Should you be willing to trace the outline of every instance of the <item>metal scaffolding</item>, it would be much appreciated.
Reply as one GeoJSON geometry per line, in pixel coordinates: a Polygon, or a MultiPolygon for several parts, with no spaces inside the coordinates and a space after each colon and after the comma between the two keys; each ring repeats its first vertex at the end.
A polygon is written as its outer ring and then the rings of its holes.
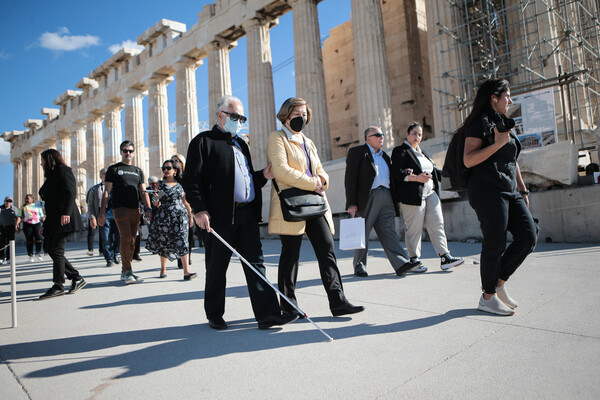
{"type": "Polygon", "coordinates": [[[589,134],[600,122],[600,24],[599,20],[600,0],[436,0],[437,24],[439,29],[436,37],[441,51],[441,64],[438,69],[441,85],[435,89],[441,112],[441,129],[445,142],[467,115],[478,86],[485,78],[506,78],[511,84],[512,95],[524,94],[535,90],[552,87],[555,99],[557,128],[560,140],[571,140],[581,149],[594,149],[596,144],[589,134]]]}

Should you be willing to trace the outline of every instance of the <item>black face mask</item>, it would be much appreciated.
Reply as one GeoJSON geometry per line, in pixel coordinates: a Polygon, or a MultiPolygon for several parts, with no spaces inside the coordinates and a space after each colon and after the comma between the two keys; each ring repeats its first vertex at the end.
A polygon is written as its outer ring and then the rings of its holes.
{"type": "Polygon", "coordinates": [[[289,124],[292,130],[296,132],[301,132],[304,127],[305,127],[306,123],[306,121],[305,117],[299,116],[290,120],[289,124]]]}

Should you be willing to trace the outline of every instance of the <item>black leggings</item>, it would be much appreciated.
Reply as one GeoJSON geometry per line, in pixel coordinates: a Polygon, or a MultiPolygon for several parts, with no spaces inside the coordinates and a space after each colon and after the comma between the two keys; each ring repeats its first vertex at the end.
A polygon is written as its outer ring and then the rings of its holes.
{"type": "Polygon", "coordinates": [[[516,270],[535,247],[537,239],[537,229],[530,212],[519,192],[504,192],[482,179],[471,177],[468,188],[469,203],[476,213],[481,227],[483,238],[480,265],[480,271],[483,291],[488,294],[496,293],[498,279],[507,280],[516,270]],[[507,247],[507,231],[513,235],[513,242],[507,247]]]}
{"type": "Polygon", "coordinates": [[[41,223],[33,224],[23,223],[23,231],[26,238],[26,245],[28,256],[32,258],[33,254],[34,239],[35,241],[36,254],[40,254],[42,247],[42,237],[40,233],[41,223]]]}

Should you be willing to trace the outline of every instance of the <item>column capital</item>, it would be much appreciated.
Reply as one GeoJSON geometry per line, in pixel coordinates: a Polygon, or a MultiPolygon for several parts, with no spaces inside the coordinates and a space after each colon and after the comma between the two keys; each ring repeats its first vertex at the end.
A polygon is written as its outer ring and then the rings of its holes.
{"type": "Polygon", "coordinates": [[[149,89],[150,91],[153,87],[162,83],[166,83],[167,84],[173,82],[174,80],[173,76],[171,75],[159,73],[153,73],[146,81],[149,85],[149,89]]]}
{"type": "Polygon", "coordinates": [[[263,13],[261,12],[257,12],[255,17],[245,21],[241,24],[242,28],[246,31],[255,27],[263,26],[268,24],[268,28],[270,29],[275,26],[279,24],[279,19],[263,13]]]}
{"type": "Polygon", "coordinates": [[[113,101],[108,101],[102,108],[105,114],[106,113],[115,112],[119,112],[123,110],[125,105],[121,102],[113,101]]]}
{"type": "Polygon", "coordinates": [[[24,127],[27,127],[33,130],[41,128],[43,125],[43,121],[38,119],[27,119],[24,123],[24,127]]]}
{"type": "Polygon", "coordinates": [[[95,122],[99,120],[101,121],[104,117],[104,112],[103,114],[102,110],[96,109],[97,110],[92,110],[89,115],[85,118],[85,120],[87,124],[95,122]]]}
{"type": "Polygon", "coordinates": [[[230,50],[235,47],[237,46],[237,41],[231,41],[221,37],[217,36],[212,40],[212,41],[206,44],[203,48],[207,51],[211,51],[223,49],[230,50]]]}
{"type": "Polygon", "coordinates": [[[195,69],[202,65],[204,61],[200,58],[191,57],[186,55],[184,55],[175,60],[173,64],[176,70],[183,68],[191,68],[195,69]]]}

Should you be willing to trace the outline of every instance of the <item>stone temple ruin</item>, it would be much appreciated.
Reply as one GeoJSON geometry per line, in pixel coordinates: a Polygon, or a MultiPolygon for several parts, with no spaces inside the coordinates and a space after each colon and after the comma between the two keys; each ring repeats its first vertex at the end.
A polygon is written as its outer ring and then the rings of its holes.
{"type": "MultiPolygon", "coordinates": [[[[199,132],[195,69],[208,67],[209,113],[212,117],[218,97],[231,93],[229,54],[244,35],[247,43],[249,138],[255,165],[264,165],[267,135],[276,128],[270,37],[270,29],[279,23],[279,17],[291,11],[293,15],[296,95],[307,99],[315,114],[306,132],[314,141],[331,177],[330,200],[334,213],[343,213],[345,204],[343,185],[344,159],[348,148],[362,142],[362,133],[368,125],[381,125],[389,147],[402,143],[405,127],[414,120],[422,123],[426,139],[422,145],[441,167],[448,140],[467,114],[479,82],[490,77],[506,77],[511,83],[512,95],[523,99],[515,115],[522,117],[522,141],[533,147],[523,152],[520,163],[528,184],[536,188],[563,186],[567,192],[555,190],[535,193],[532,211],[538,212],[553,240],[583,240],[590,237],[600,240],[598,228],[585,221],[600,218],[599,186],[576,189],[577,184],[585,181],[580,170],[591,162],[598,163],[600,104],[600,12],[597,0],[562,1],[556,0],[389,0],[375,1],[351,0],[352,20],[331,30],[322,47],[316,5],[322,0],[219,0],[203,7],[193,27],[163,19],[136,38],[143,50],[123,48],[55,99],[56,108],[42,108],[43,119],[27,119],[24,130],[4,131],[2,138],[11,143],[11,161],[14,167],[13,197],[18,205],[27,193],[36,193],[44,180],[38,157],[45,148],[56,147],[72,167],[79,185],[78,196],[83,207],[86,190],[98,180],[98,170],[119,160],[118,144],[125,138],[137,144],[136,162],[147,176],[158,173],[161,162],[176,152],[186,154],[188,142],[199,132]],[[531,105],[549,104],[553,131],[527,120],[531,105]],[[170,143],[167,85],[176,81],[176,143],[170,143]],[[143,97],[148,98],[148,127],[144,127],[143,97]],[[577,216],[562,217],[562,210],[576,210],[577,216]],[[532,103],[529,99],[543,93],[545,100],[532,103]],[[570,204],[576,191],[577,204],[570,204]],[[148,133],[148,144],[144,139],[145,128],[148,133]]],[[[464,226],[469,207],[464,201],[447,201],[444,211],[449,238],[455,239],[477,237],[477,224],[464,226]]]]}

